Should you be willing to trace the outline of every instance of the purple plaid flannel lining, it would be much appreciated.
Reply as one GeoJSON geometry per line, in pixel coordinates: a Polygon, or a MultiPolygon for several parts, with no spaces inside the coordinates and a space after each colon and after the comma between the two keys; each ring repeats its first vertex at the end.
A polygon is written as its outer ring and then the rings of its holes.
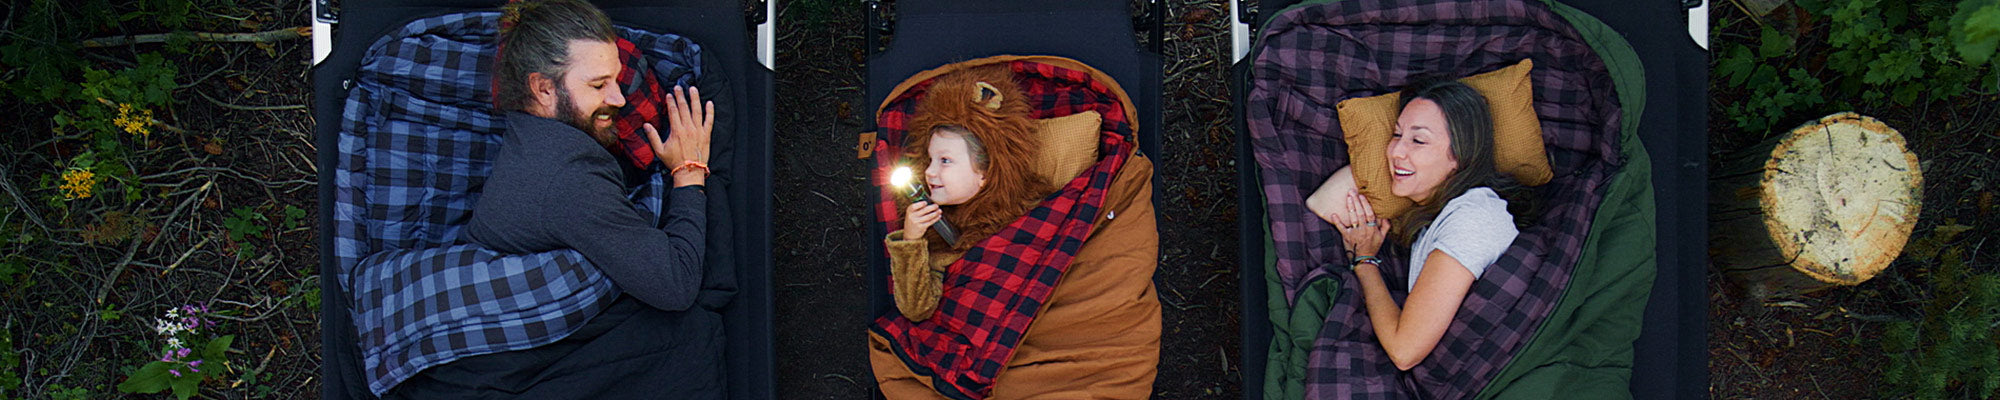
{"type": "MultiPolygon", "coordinates": [[[[1313,398],[1469,397],[1485,385],[1536,330],[1565,288],[1608,178],[1623,162],[1617,150],[1620,118],[1615,89],[1603,62],[1568,24],[1541,3],[1522,0],[1487,2],[1353,0],[1305,6],[1274,17],[1261,36],[1246,109],[1272,232],[1280,284],[1289,301],[1311,280],[1338,277],[1343,286],[1309,355],[1306,393],[1313,398]],[[1377,343],[1337,244],[1338,234],[1303,207],[1304,194],[1348,161],[1333,107],[1340,100],[1386,93],[1420,72],[1436,72],[1464,76],[1500,68],[1523,58],[1535,58],[1534,81],[1536,103],[1556,178],[1535,192],[1547,210],[1475,284],[1440,344],[1423,363],[1401,378],[1377,343]]],[[[1399,256],[1386,267],[1385,279],[1401,283],[1408,268],[1399,256]]]]}

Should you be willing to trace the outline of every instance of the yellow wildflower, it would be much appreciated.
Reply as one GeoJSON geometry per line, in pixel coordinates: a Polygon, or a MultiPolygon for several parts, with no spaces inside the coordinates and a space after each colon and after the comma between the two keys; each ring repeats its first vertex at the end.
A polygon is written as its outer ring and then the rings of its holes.
{"type": "Polygon", "coordinates": [[[79,168],[70,168],[63,173],[62,177],[65,182],[60,188],[66,200],[72,200],[92,197],[92,191],[101,178],[96,176],[91,170],[79,168]]]}
{"type": "Polygon", "coordinates": [[[146,135],[150,133],[150,126],[152,119],[152,110],[135,107],[130,104],[120,103],[119,108],[119,116],[114,120],[114,124],[128,133],[135,135],[146,135]]]}

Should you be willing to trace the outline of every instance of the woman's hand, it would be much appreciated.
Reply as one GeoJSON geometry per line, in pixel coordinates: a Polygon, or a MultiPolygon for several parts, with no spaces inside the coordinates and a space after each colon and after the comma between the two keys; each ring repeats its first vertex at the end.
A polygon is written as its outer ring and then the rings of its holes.
{"type": "Polygon", "coordinates": [[[1305,205],[1309,211],[1323,220],[1338,227],[1343,226],[1336,222],[1339,218],[1354,218],[1353,214],[1346,206],[1343,196],[1357,189],[1352,172],[1352,165],[1340,169],[1332,175],[1310,195],[1306,199],[1305,205]]]}
{"type": "Polygon", "coordinates": [[[907,208],[904,220],[903,240],[921,240],[926,230],[941,219],[941,209],[936,205],[927,201],[911,203],[907,208]]]}
{"type": "MultiPolygon", "coordinates": [[[[656,157],[670,170],[677,168],[690,161],[706,164],[708,160],[714,116],[714,106],[712,102],[702,103],[698,88],[676,86],[670,94],[666,110],[670,133],[663,142],[656,128],[649,124],[642,124],[656,157]]],[[[708,171],[689,168],[680,170],[673,177],[676,187],[699,184],[703,184],[708,171]]]]}
{"type": "Polygon", "coordinates": [[[1374,256],[1378,254],[1382,242],[1390,228],[1389,221],[1377,218],[1366,198],[1354,190],[1350,190],[1343,198],[1345,213],[1332,213],[1332,223],[1341,231],[1344,248],[1354,257],[1374,256]]]}

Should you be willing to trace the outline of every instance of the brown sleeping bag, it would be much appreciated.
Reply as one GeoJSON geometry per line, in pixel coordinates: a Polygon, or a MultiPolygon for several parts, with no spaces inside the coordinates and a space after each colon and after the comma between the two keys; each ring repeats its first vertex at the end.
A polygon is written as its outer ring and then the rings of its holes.
{"type": "MultiPolygon", "coordinates": [[[[1162,323],[1161,310],[1152,279],[1158,260],[1158,236],[1151,196],[1152,165],[1148,158],[1134,156],[1123,166],[1107,192],[1103,213],[1069,268],[998,377],[992,391],[992,399],[1138,399],[1150,396],[1157,370],[1162,323]]],[[[916,374],[891,350],[889,341],[878,333],[870,332],[869,356],[876,380],[887,399],[944,399],[931,385],[930,378],[916,374]]],[[[957,258],[957,254],[933,256],[957,258]]]]}

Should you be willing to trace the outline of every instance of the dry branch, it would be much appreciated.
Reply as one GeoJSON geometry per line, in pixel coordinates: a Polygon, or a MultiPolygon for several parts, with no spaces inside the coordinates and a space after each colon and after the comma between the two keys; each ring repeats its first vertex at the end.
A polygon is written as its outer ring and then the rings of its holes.
{"type": "Polygon", "coordinates": [[[112,47],[151,43],[163,43],[178,35],[184,35],[194,42],[269,43],[310,37],[311,28],[302,26],[292,28],[250,33],[220,33],[204,32],[182,33],[163,33],[104,37],[89,39],[82,42],[83,47],[90,48],[112,47]]]}

